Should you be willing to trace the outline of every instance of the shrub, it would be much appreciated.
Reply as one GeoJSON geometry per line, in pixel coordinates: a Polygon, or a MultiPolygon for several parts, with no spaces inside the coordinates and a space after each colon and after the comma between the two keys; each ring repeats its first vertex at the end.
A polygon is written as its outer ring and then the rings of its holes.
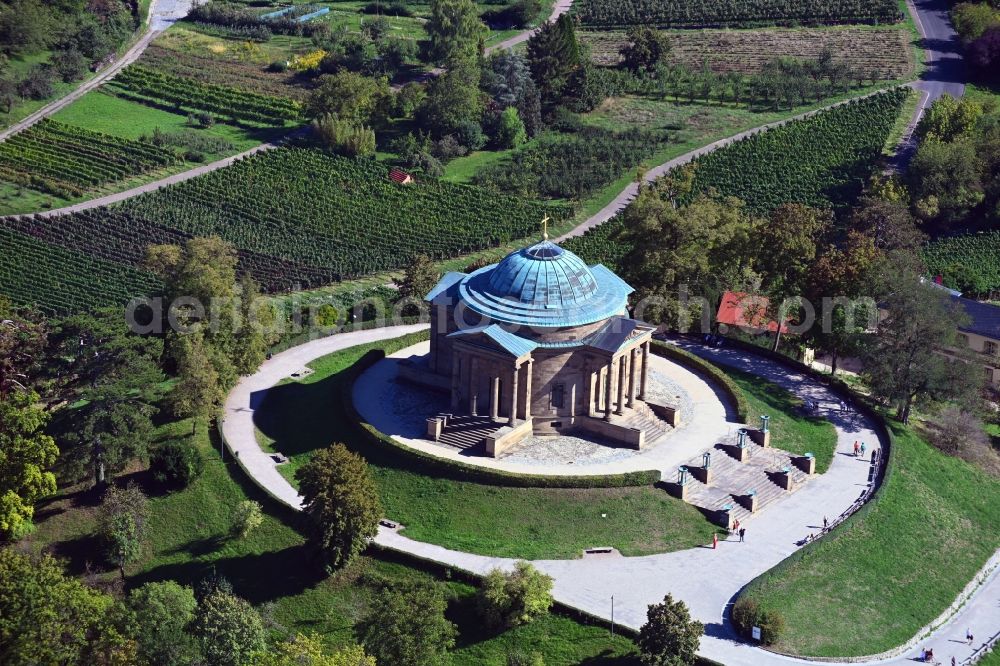
{"type": "Polygon", "coordinates": [[[508,107],[501,113],[496,140],[498,147],[503,148],[515,148],[524,143],[527,139],[527,133],[524,125],[515,107],[508,107]]]}
{"type": "Polygon", "coordinates": [[[507,654],[507,666],[545,666],[543,655],[537,652],[526,653],[519,651],[515,651],[507,654]]]}
{"type": "Polygon", "coordinates": [[[218,591],[204,598],[200,603],[193,626],[199,639],[208,666],[241,666],[249,662],[251,656],[265,648],[266,644],[264,627],[260,615],[247,601],[228,593],[218,591]]]}
{"type": "Polygon", "coordinates": [[[466,147],[470,151],[475,151],[480,149],[486,144],[486,138],[479,123],[468,120],[458,122],[455,128],[455,137],[461,145],[466,147]]]}
{"type": "Polygon", "coordinates": [[[388,3],[379,1],[371,2],[362,7],[360,11],[366,14],[379,14],[385,16],[408,17],[412,17],[413,13],[403,1],[398,0],[388,3]]]}
{"type": "Polygon", "coordinates": [[[27,71],[27,72],[17,85],[17,91],[19,96],[26,99],[37,100],[42,100],[52,96],[54,92],[53,85],[53,76],[50,68],[40,65],[35,65],[27,71]]]}
{"type": "Polygon", "coordinates": [[[234,511],[233,520],[233,524],[231,530],[233,535],[242,538],[247,537],[251,532],[262,524],[263,520],[263,515],[260,503],[252,500],[245,500],[239,503],[234,511]]]}
{"type": "Polygon", "coordinates": [[[508,573],[498,569],[491,570],[484,578],[477,599],[480,613],[487,624],[497,628],[508,628],[527,623],[547,612],[553,603],[552,590],[553,581],[551,577],[540,572],[527,562],[520,561],[515,564],[515,570],[508,573]]]}
{"type": "Polygon", "coordinates": [[[373,130],[362,125],[357,125],[348,120],[342,120],[331,114],[328,114],[312,121],[311,127],[314,139],[321,147],[330,152],[350,157],[364,157],[374,155],[376,148],[376,138],[373,130]]]}
{"type": "Polygon", "coordinates": [[[730,617],[732,622],[738,633],[746,639],[751,639],[754,626],[760,628],[761,633],[760,642],[765,645],[772,645],[778,642],[785,629],[784,617],[775,609],[763,609],[754,599],[747,597],[741,597],[734,603],[730,617]]]}
{"type": "Polygon", "coordinates": [[[197,448],[190,440],[170,440],[159,445],[152,451],[150,470],[157,482],[180,488],[186,487],[202,473],[204,466],[204,460],[197,448]]]}
{"type": "Polygon", "coordinates": [[[439,586],[424,583],[400,587],[387,587],[380,592],[371,607],[371,612],[362,624],[361,634],[366,651],[376,658],[377,664],[398,664],[402,666],[411,666],[439,663],[455,642],[455,627],[445,616],[447,602],[439,586]]]}

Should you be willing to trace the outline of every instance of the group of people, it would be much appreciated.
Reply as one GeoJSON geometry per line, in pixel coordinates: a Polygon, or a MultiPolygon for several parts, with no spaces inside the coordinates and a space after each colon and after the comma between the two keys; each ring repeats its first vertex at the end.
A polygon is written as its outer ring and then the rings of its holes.
{"type": "MultiPolygon", "coordinates": [[[[937,663],[934,658],[934,652],[932,648],[922,648],[921,651],[919,661],[938,664],[937,663]]],[[[972,645],[974,638],[971,629],[967,629],[966,636],[966,641],[968,645],[972,645]]],[[[951,658],[951,666],[957,666],[957,660],[953,655],[951,658]]]]}
{"type": "MultiPolygon", "coordinates": [[[[738,519],[733,522],[733,526],[729,530],[729,534],[738,536],[740,542],[744,542],[746,530],[740,523],[738,519]]],[[[712,548],[716,550],[718,542],[718,535],[713,532],[712,541],[712,548]]]]}
{"type": "Polygon", "coordinates": [[[866,446],[864,442],[860,442],[857,440],[855,440],[853,449],[855,458],[859,457],[859,453],[862,459],[864,459],[866,452],[866,446]]]}

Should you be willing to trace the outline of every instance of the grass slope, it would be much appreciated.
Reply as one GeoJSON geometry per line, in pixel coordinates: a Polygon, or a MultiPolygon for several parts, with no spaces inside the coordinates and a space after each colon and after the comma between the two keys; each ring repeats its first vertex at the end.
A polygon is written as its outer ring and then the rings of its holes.
{"type": "Polygon", "coordinates": [[[865,513],[801,552],[801,556],[759,578],[743,593],[767,607],[779,609],[788,624],[786,634],[776,649],[789,653],[826,657],[876,654],[906,642],[923,626],[942,613],[1000,544],[1000,482],[961,460],[944,455],[904,427],[893,425],[896,449],[893,467],[881,494],[865,513]]]}
{"type": "Polygon", "coordinates": [[[833,425],[825,419],[806,415],[801,409],[803,401],[784,389],[748,373],[726,368],[726,372],[743,391],[750,407],[751,425],[758,425],[757,420],[762,413],[770,416],[769,427],[772,432],[772,446],[796,454],[813,453],[816,459],[817,474],[826,472],[832,462],[836,450],[837,436],[833,425]]]}
{"type": "Polygon", "coordinates": [[[310,363],[313,373],[298,382],[288,382],[272,390],[255,414],[260,442],[289,456],[292,462],[280,469],[294,483],[294,472],[314,451],[341,440],[367,457],[379,485],[388,516],[406,526],[406,536],[451,548],[488,555],[535,559],[579,557],[583,548],[610,544],[629,556],[679,550],[708,542],[715,529],[696,509],[653,487],[610,489],[553,489],[500,487],[443,478],[410,468],[390,451],[377,450],[359,438],[348,425],[338,398],[345,371],[372,348],[384,347],[389,354],[419,341],[420,334],[381,343],[358,346],[332,354],[310,363]]]}
{"type": "MultiPolygon", "coordinates": [[[[374,590],[383,583],[398,583],[420,579],[441,586],[450,600],[448,614],[459,630],[458,642],[448,661],[453,664],[505,664],[508,651],[540,652],[548,665],[597,664],[608,666],[636,666],[631,640],[621,637],[611,638],[605,628],[583,624],[563,615],[547,614],[533,624],[500,634],[485,632],[473,610],[473,586],[438,577],[377,552],[360,558],[347,569],[328,577],[313,561],[302,536],[293,526],[298,518],[269,501],[244,475],[234,461],[219,458],[218,442],[211,439],[202,427],[194,438],[206,459],[206,472],[187,489],[167,494],[157,491],[143,470],[126,477],[143,485],[152,494],[150,524],[142,561],[129,570],[129,588],[153,580],[173,579],[191,585],[214,570],[230,579],[237,593],[256,604],[276,626],[272,632],[275,640],[293,631],[318,632],[331,646],[354,640],[357,623],[366,615],[374,590]],[[262,502],[266,513],[264,523],[246,539],[233,539],[228,534],[234,507],[247,498],[262,502]]],[[[85,487],[65,489],[39,506],[36,532],[22,545],[33,550],[50,550],[66,560],[70,571],[76,574],[103,570],[98,542],[94,539],[96,499],[85,487]]],[[[191,436],[189,420],[161,425],[160,438],[191,436]]],[[[97,576],[110,581],[118,575],[112,570],[97,576]]]]}

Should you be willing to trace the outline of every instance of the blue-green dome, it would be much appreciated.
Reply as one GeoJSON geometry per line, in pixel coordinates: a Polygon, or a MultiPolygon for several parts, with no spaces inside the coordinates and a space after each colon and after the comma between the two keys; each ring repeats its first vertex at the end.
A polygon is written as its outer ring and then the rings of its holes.
{"type": "Polygon", "coordinates": [[[508,254],[500,263],[479,270],[463,278],[459,286],[460,298],[468,308],[495,321],[543,327],[575,326],[592,323],[621,313],[625,308],[631,288],[613,273],[600,265],[589,267],[576,255],[547,240],[508,254]]]}

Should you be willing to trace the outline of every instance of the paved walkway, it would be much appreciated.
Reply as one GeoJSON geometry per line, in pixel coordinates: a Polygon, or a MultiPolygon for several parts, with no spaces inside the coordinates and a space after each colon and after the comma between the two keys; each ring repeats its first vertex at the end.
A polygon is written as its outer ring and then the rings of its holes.
{"type": "MultiPolygon", "coordinates": [[[[722,541],[718,550],[700,547],[673,553],[642,557],[590,556],[574,560],[544,560],[533,563],[554,578],[554,596],[561,603],[606,619],[610,617],[610,599],[615,596],[615,621],[635,629],[644,622],[646,605],[661,600],[667,591],[684,600],[706,627],[700,653],[730,666],[777,666],[798,660],[763,651],[733,639],[722,617],[727,605],[744,585],[794,552],[803,537],[817,531],[824,515],[832,519],[851,505],[866,488],[868,464],[850,455],[854,440],[861,439],[871,444],[879,440],[864,417],[832,410],[825,413],[837,429],[838,452],[828,472],[754,518],[748,529],[746,543],[722,541]]],[[[313,341],[274,356],[255,375],[242,379],[226,401],[222,431],[227,445],[253,480],[275,498],[294,508],[300,508],[300,499],[294,488],[277,472],[273,460],[258,448],[252,414],[267,389],[319,357],[356,344],[395,337],[422,328],[417,325],[349,333],[313,341]]],[[[994,574],[957,616],[920,644],[934,648],[939,656],[963,658],[974,648],[950,641],[963,637],[966,627],[985,640],[1000,624],[1000,577],[994,574]]],[[[775,362],[733,349],[711,349],[694,346],[691,350],[723,363],[764,377],[800,396],[826,405],[837,401],[828,388],[775,362]]],[[[381,528],[375,540],[378,545],[479,574],[496,567],[512,567],[513,560],[459,552],[407,538],[396,531],[381,528]]],[[[912,663],[916,648],[883,663],[912,663]]]]}
{"type": "Polygon", "coordinates": [[[99,87],[112,78],[125,67],[138,59],[151,42],[162,32],[174,23],[187,15],[191,8],[194,0],[152,0],[149,12],[148,24],[140,38],[119,58],[94,77],[63,97],[48,104],[19,122],[0,132],[0,142],[20,132],[69,105],[87,93],[99,87]]]}

